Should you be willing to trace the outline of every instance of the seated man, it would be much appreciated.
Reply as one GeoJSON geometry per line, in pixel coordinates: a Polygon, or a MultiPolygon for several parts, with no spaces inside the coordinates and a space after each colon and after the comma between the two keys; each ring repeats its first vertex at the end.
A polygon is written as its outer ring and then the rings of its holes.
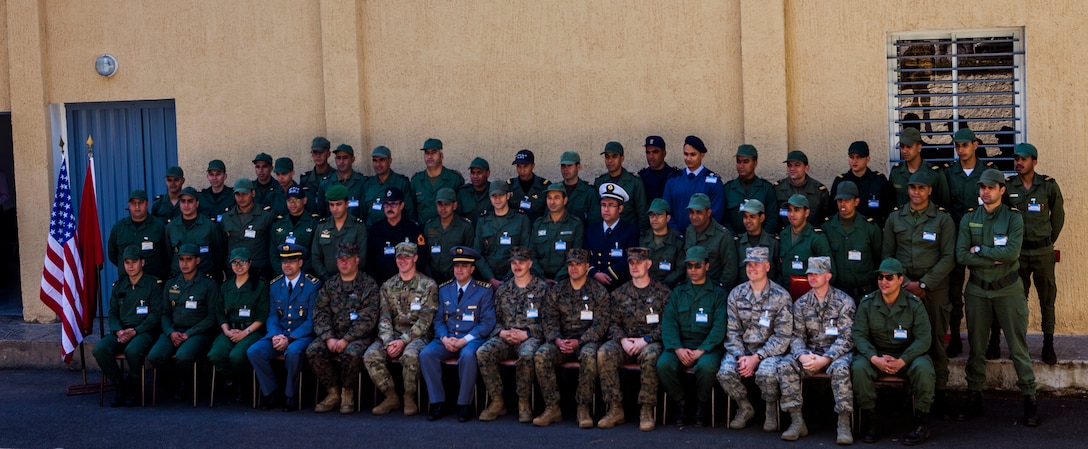
{"type": "Polygon", "coordinates": [[[929,319],[922,300],[903,289],[904,271],[901,262],[888,257],[878,266],[877,281],[879,290],[863,297],[857,309],[853,329],[853,335],[858,354],[852,363],[851,368],[856,404],[861,410],[866,427],[862,439],[869,444],[878,440],[878,428],[875,414],[876,396],[875,381],[879,376],[894,375],[904,376],[909,379],[915,408],[911,431],[902,439],[905,445],[919,445],[929,438],[928,413],[934,397],[935,374],[931,359],[927,354],[932,338],[929,319]]]}
{"type": "Polygon", "coordinates": [[[432,421],[442,418],[446,392],[442,380],[442,362],[447,359],[457,356],[460,385],[458,399],[458,422],[466,422],[471,419],[473,396],[477,373],[477,350],[494,328],[495,318],[493,291],[489,283],[472,279],[476,260],[482,256],[470,247],[456,246],[448,250],[452,257],[454,279],[439,288],[439,301],[434,320],[435,338],[420,352],[420,366],[432,405],[428,420],[432,421]]]}
{"type": "Polygon", "coordinates": [[[106,334],[94,347],[93,354],[105,377],[116,386],[114,399],[110,407],[135,405],[135,393],[141,384],[138,379],[142,375],[145,358],[160,331],[160,312],[159,303],[162,297],[163,282],[150,274],[145,274],[143,253],[137,244],[126,247],[122,256],[126,275],[113,283],[107,315],[112,333],[106,334]],[[129,368],[129,379],[126,380],[114,360],[115,356],[124,352],[129,368]]]}
{"type": "Polygon", "coordinates": [[[364,352],[376,335],[379,307],[377,285],[372,278],[359,269],[359,248],[355,243],[341,242],[338,246],[336,262],[339,274],[327,281],[318,294],[313,312],[313,327],[316,338],[306,349],[307,358],[318,380],[327,387],[327,396],[315,406],[315,412],[324,413],[339,407],[340,413],[353,413],[355,409],[354,401],[357,378],[363,367],[364,352]],[[333,360],[339,358],[338,366],[333,360]]]}
{"type": "Polygon", "coordinates": [[[853,408],[853,396],[850,377],[853,344],[852,329],[855,307],[853,299],[843,291],[830,286],[831,272],[831,259],[827,257],[813,257],[808,260],[807,276],[812,289],[793,304],[794,338],[790,341],[791,352],[777,367],[782,391],[782,408],[791,412],[791,426],[781,437],[786,440],[795,440],[807,432],[801,414],[803,401],[801,380],[817,373],[828,373],[835,401],[835,411],[838,415],[837,444],[844,445],[854,444],[851,429],[851,419],[853,408]]]}

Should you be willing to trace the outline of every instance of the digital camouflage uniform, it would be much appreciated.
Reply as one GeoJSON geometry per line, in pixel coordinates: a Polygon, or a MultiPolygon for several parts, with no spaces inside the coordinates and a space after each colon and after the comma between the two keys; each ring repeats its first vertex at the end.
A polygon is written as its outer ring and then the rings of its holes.
{"type": "Polygon", "coordinates": [[[810,291],[798,299],[792,306],[794,336],[790,344],[790,354],[782,358],[778,368],[778,374],[781,387],[781,408],[786,410],[802,406],[802,380],[816,373],[805,370],[798,361],[798,357],[805,354],[814,354],[832,359],[824,369],[831,379],[831,387],[835,401],[835,413],[853,412],[853,393],[850,368],[853,358],[852,350],[854,346],[852,332],[855,309],[854,300],[843,291],[832,287],[823,301],[817,299],[814,292],[810,291]]]}
{"type": "Polygon", "coordinates": [[[400,339],[406,344],[399,358],[402,365],[405,395],[409,396],[416,393],[419,382],[419,353],[431,339],[433,335],[432,323],[437,307],[437,286],[431,278],[417,272],[415,276],[407,282],[403,281],[399,275],[395,275],[382,285],[380,296],[381,309],[378,327],[378,340],[371,344],[364,357],[367,370],[376,387],[383,392],[392,392],[395,384],[386,366],[390,359],[385,348],[396,339],[400,339]]]}
{"type": "Polygon", "coordinates": [[[542,312],[547,286],[543,280],[534,276],[528,285],[524,288],[519,287],[512,281],[504,283],[495,294],[496,324],[489,340],[482,344],[477,353],[480,374],[488,394],[492,398],[502,397],[502,382],[499,364],[504,360],[516,359],[516,389],[518,398],[528,400],[532,392],[535,371],[534,356],[543,339],[542,312]],[[498,335],[500,331],[512,329],[525,330],[530,338],[516,345],[509,344],[498,335]]]}
{"type": "Polygon", "coordinates": [[[606,404],[619,403],[623,401],[618,370],[625,363],[638,363],[641,369],[638,403],[644,406],[654,406],[657,401],[658,378],[656,368],[658,358],[663,351],[660,320],[671,291],[660,281],[652,280],[646,288],[637,288],[632,282],[628,282],[610,294],[608,307],[610,311],[609,339],[603,343],[597,353],[597,360],[600,377],[602,399],[606,404]],[[648,344],[637,354],[633,356],[626,354],[620,342],[625,338],[643,338],[648,344]]]}
{"type": "Polygon", "coordinates": [[[737,255],[736,262],[738,265],[737,278],[733,284],[738,285],[748,281],[744,261],[748,248],[759,247],[764,247],[768,248],[770,270],[767,274],[768,278],[772,280],[780,278],[781,268],[777,255],[779,254],[779,236],[762,230],[758,236],[753,236],[745,232],[743,232],[734,237],[737,255]]]}
{"type": "Polygon", "coordinates": [[[534,357],[535,369],[546,405],[558,405],[559,391],[556,375],[557,369],[561,363],[578,360],[579,367],[576,402],[579,406],[592,404],[598,374],[597,353],[601,341],[608,331],[608,292],[601,284],[587,278],[582,288],[575,291],[569,281],[556,284],[549,289],[543,302],[543,324],[544,340],[534,357]],[[555,343],[555,339],[578,339],[579,347],[576,354],[562,354],[555,343]],[[589,310],[592,315],[582,315],[589,310]]]}
{"type": "Polygon", "coordinates": [[[376,335],[379,316],[379,302],[377,285],[369,275],[359,271],[353,281],[343,281],[339,275],[325,282],[318,294],[313,310],[312,319],[315,338],[306,349],[307,358],[313,371],[321,384],[328,386],[354,387],[363,368],[364,354],[376,335]],[[339,370],[331,358],[337,355],[328,350],[327,339],[343,339],[349,343],[339,356],[339,370]]]}
{"type": "Polygon", "coordinates": [[[780,391],[777,366],[789,352],[794,322],[791,297],[785,289],[768,279],[766,286],[758,299],[754,295],[750,282],[740,284],[730,292],[727,302],[727,330],[725,342],[726,352],[716,378],[729,396],[735,400],[747,400],[748,393],[737,370],[737,357],[757,354],[761,360],[754,374],[755,383],[760,389],[762,399],[769,403],[779,401],[780,391]]]}
{"type": "Polygon", "coordinates": [[[671,288],[683,281],[686,273],[683,266],[684,246],[684,238],[674,229],[668,226],[667,233],[659,242],[652,229],[642,233],[639,242],[639,246],[649,249],[649,256],[652,261],[649,273],[652,278],[671,288]]]}

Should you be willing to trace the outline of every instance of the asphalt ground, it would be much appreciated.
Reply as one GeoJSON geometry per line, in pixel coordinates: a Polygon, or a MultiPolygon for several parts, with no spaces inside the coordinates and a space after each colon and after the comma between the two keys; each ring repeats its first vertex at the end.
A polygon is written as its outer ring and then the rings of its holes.
{"type": "MultiPolygon", "coordinates": [[[[67,396],[67,386],[83,382],[79,372],[44,370],[0,370],[0,447],[142,448],[274,448],[317,447],[422,448],[653,447],[834,447],[834,415],[819,398],[805,406],[810,435],[793,444],[779,439],[779,434],[762,432],[760,412],[745,430],[727,430],[720,391],[717,429],[660,425],[651,433],[637,430],[637,411],[629,408],[627,423],[610,430],[578,430],[571,410],[565,410],[565,421],[545,428],[517,423],[514,413],[493,422],[458,423],[452,415],[436,422],[426,422],[425,413],[410,418],[397,413],[376,417],[369,413],[370,399],[364,394],[364,412],[349,415],[314,413],[311,408],[295,412],[253,410],[248,404],[233,404],[220,399],[214,408],[208,408],[207,393],[196,409],[190,402],[161,399],[156,407],[108,408],[112,393],[106,393],[107,407],[99,407],[97,394],[67,396]]],[[[987,448],[1004,447],[1085,447],[1088,443],[1088,400],[1069,398],[1040,398],[1041,427],[1028,428],[1018,424],[1022,402],[1016,397],[988,395],[985,416],[970,422],[932,421],[929,447],[987,448]]],[[[910,401],[894,392],[882,393],[879,407],[885,418],[881,421],[884,437],[875,444],[855,443],[861,447],[901,446],[898,440],[907,429],[910,401]]],[[[88,379],[96,383],[97,375],[91,374],[88,379]]]]}

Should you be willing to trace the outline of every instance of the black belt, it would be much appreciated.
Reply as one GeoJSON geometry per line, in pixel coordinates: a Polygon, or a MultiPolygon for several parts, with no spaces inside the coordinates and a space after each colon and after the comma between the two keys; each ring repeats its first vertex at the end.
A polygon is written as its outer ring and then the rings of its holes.
{"type": "Polygon", "coordinates": [[[1053,241],[1048,237],[1040,240],[1030,241],[1024,241],[1022,244],[1022,250],[1031,250],[1043,248],[1048,247],[1053,245],[1053,241]]]}
{"type": "Polygon", "coordinates": [[[1018,279],[1017,273],[1010,273],[1010,274],[996,281],[990,282],[985,281],[974,275],[971,276],[969,282],[976,285],[985,290],[990,290],[990,291],[1002,289],[1015,283],[1018,279]]]}

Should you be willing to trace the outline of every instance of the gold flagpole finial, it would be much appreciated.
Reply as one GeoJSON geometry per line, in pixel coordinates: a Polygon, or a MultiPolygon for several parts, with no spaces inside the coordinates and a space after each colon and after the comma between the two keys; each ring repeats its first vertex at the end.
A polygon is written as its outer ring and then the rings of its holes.
{"type": "Polygon", "coordinates": [[[94,142],[92,137],[89,133],[86,143],[87,147],[88,157],[93,157],[93,146],[94,142]]]}

